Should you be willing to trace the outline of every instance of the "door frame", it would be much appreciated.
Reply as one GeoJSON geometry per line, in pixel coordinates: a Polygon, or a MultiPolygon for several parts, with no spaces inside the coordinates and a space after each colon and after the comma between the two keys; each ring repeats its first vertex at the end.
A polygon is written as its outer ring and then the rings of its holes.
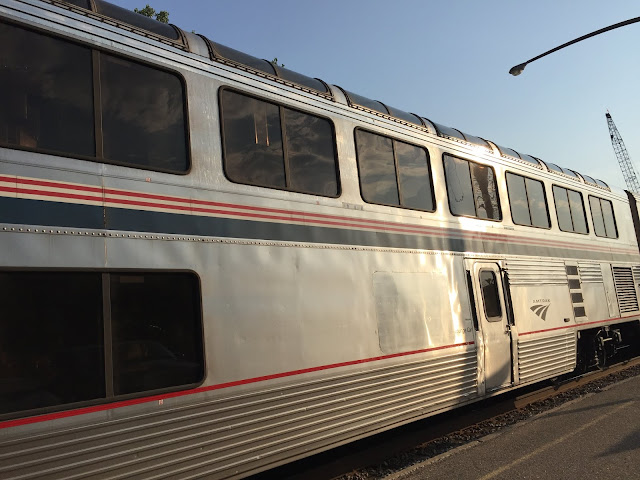
{"type": "MultiPolygon", "coordinates": [[[[477,326],[476,339],[478,355],[478,390],[480,395],[507,388],[518,382],[517,378],[515,341],[513,327],[513,321],[508,284],[505,278],[502,260],[488,258],[468,257],[464,259],[465,276],[472,281],[468,286],[473,295],[470,299],[470,307],[477,326]],[[495,276],[501,312],[501,320],[497,322],[488,320],[486,313],[483,294],[480,287],[479,273],[484,270],[491,270],[495,276]],[[492,343],[501,350],[502,356],[509,355],[508,381],[496,382],[492,375],[496,375],[499,371],[491,361],[487,350],[492,343]],[[505,337],[503,342],[499,337],[499,330],[496,326],[499,322],[505,337]]],[[[502,370],[506,374],[507,367],[503,365],[502,370]]],[[[492,351],[497,351],[495,346],[492,351]]]]}

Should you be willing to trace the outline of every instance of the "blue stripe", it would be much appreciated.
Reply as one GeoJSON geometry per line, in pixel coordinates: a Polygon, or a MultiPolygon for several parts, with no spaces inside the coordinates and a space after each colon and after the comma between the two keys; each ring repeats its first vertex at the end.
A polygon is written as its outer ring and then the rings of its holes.
{"type": "Polygon", "coordinates": [[[103,207],[97,206],[35,200],[29,200],[6,197],[0,197],[0,222],[2,223],[81,228],[104,229],[104,218],[103,207]]]}
{"type": "Polygon", "coordinates": [[[146,233],[209,236],[243,239],[319,243],[350,246],[354,245],[375,247],[486,253],[504,255],[521,255],[562,258],[582,258],[606,261],[634,261],[630,255],[588,251],[567,248],[523,245],[512,242],[486,241],[423,235],[382,232],[353,229],[342,229],[318,226],[277,223],[265,221],[221,218],[96,206],[80,205],[68,203],[0,197],[0,223],[115,230],[146,233]]]}

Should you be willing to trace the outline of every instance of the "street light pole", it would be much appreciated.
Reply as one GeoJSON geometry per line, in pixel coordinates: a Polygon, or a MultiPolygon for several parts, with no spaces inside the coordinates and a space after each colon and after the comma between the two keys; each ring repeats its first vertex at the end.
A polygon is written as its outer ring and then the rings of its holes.
{"type": "Polygon", "coordinates": [[[517,76],[521,74],[526,66],[528,64],[554,52],[581,41],[608,31],[624,26],[635,23],[640,22],[640,17],[636,17],[598,30],[582,36],[552,49],[513,67],[509,71],[510,74],[517,76]]]}

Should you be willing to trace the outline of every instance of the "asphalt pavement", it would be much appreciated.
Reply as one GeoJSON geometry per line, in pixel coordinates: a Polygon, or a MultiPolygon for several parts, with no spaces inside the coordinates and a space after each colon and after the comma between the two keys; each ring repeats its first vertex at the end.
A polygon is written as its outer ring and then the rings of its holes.
{"type": "Polygon", "coordinates": [[[384,480],[508,480],[521,479],[568,480],[613,479],[617,480],[640,479],[640,375],[612,385],[598,393],[590,394],[501,431],[389,476],[384,480]]]}

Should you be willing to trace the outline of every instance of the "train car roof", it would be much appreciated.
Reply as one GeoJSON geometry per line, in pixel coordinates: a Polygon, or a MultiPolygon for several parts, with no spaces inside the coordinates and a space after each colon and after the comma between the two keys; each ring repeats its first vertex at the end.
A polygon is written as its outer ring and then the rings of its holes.
{"type": "MultiPolygon", "coordinates": [[[[572,180],[608,191],[613,191],[606,183],[600,180],[517,151],[480,137],[465,133],[457,129],[439,124],[419,115],[411,113],[389,106],[379,100],[373,100],[338,87],[345,95],[349,106],[378,115],[411,127],[427,131],[433,126],[437,135],[441,137],[475,146],[484,148],[503,157],[527,164],[572,180]]],[[[83,13],[125,29],[157,40],[183,50],[198,54],[202,53],[195,48],[190,48],[188,39],[190,35],[174,25],[161,22],[102,0],[41,0],[50,3],[59,5],[79,13],[83,13]]],[[[334,99],[330,88],[324,81],[298,73],[266,60],[258,58],[215,42],[202,35],[199,35],[206,43],[211,60],[231,65],[325,98],[334,99]]]]}

